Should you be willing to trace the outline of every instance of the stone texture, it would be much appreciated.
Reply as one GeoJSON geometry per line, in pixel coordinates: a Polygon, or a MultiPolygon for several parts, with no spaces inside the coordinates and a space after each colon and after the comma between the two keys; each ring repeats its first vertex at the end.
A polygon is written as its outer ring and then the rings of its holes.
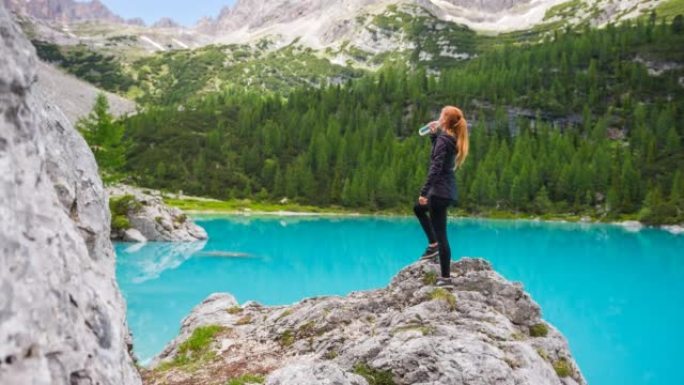
{"type": "Polygon", "coordinates": [[[114,277],[115,257],[109,237],[109,213],[102,183],[98,176],[96,163],[86,144],[60,112],[33,87],[36,80],[36,60],[33,48],[9,17],[4,7],[0,5],[0,267],[0,383],[4,385],[73,384],[140,384],[140,379],[128,351],[124,304],[114,277]]]}
{"type": "MultiPolygon", "coordinates": [[[[132,227],[138,231],[149,241],[186,242],[191,242],[208,239],[206,231],[195,223],[179,209],[167,206],[158,192],[124,185],[118,185],[107,188],[111,199],[127,195],[133,196],[140,205],[140,209],[128,212],[127,216],[132,227]]],[[[112,240],[125,240],[125,232],[112,231],[112,240]]]]}
{"type": "Polygon", "coordinates": [[[297,384],[316,385],[368,385],[368,383],[363,377],[345,371],[335,364],[320,362],[311,362],[309,363],[301,363],[289,365],[275,371],[268,378],[265,385],[293,385],[297,384]]]}
{"type": "Polygon", "coordinates": [[[123,240],[126,242],[139,243],[143,243],[147,242],[147,238],[139,231],[136,229],[132,228],[123,232],[123,240]]]}
{"type": "Polygon", "coordinates": [[[358,365],[365,365],[372,370],[389,371],[397,385],[419,384],[482,385],[530,384],[541,385],[574,385],[586,383],[572,357],[565,339],[556,329],[542,320],[540,308],[519,284],[510,282],[498,275],[486,260],[466,258],[452,264],[454,286],[449,288],[438,288],[433,285],[438,266],[427,262],[420,262],[403,269],[385,289],[353,293],[345,297],[322,297],[307,299],[290,306],[266,307],[253,303],[236,308],[234,297],[226,294],[214,294],[195,308],[182,324],[180,334],[153,362],[145,376],[149,384],[222,384],[226,379],[247,373],[268,375],[266,384],[288,385],[318,383],[326,377],[315,373],[329,373],[343,385],[357,380],[351,374],[358,365]],[[178,355],[178,348],[198,326],[217,325],[224,327],[210,346],[217,355],[191,374],[181,369],[156,369],[160,363],[169,361],[178,355]],[[572,375],[560,378],[552,364],[562,359],[570,361],[572,375]],[[533,337],[529,328],[542,323],[549,332],[544,336],[533,337]]]}

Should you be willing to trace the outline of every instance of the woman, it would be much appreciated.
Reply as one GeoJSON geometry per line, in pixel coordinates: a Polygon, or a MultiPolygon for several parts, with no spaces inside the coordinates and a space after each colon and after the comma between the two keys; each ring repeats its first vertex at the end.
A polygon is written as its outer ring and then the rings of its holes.
{"type": "Polygon", "coordinates": [[[461,110],[452,106],[447,106],[442,109],[439,121],[432,123],[430,129],[432,144],[431,161],[426,183],[422,188],[417,203],[413,208],[428,239],[429,244],[421,259],[432,260],[438,255],[441,271],[441,276],[436,283],[441,286],[450,284],[451,252],[447,237],[447,209],[457,198],[455,170],[462,165],[468,154],[469,142],[467,122],[461,110]]]}

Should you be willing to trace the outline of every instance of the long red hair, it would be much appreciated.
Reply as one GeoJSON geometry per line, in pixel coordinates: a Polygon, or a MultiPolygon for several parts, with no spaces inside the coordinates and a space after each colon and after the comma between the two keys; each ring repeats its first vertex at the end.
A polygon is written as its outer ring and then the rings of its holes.
{"type": "Polygon", "coordinates": [[[463,113],[459,108],[452,106],[447,106],[442,109],[442,114],[444,129],[456,138],[457,151],[456,158],[456,168],[460,167],[464,162],[468,155],[469,149],[469,142],[468,125],[463,113]]]}

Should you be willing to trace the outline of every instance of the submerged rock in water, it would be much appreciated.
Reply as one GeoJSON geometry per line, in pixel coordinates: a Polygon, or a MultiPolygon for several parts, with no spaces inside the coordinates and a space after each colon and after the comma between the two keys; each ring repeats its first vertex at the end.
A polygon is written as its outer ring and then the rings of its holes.
{"type": "Polygon", "coordinates": [[[684,234],[684,225],[666,225],[661,227],[664,229],[672,234],[677,235],[684,234]]]}
{"type": "Polygon", "coordinates": [[[78,384],[135,385],[141,382],[128,350],[124,303],[115,280],[115,257],[109,237],[109,212],[106,205],[106,197],[94,158],[85,142],[59,110],[45,100],[35,88],[35,54],[31,45],[0,4],[0,385],[78,384]]]}
{"type": "Polygon", "coordinates": [[[183,322],[180,335],[154,361],[144,376],[148,384],[224,384],[227,380],[248,374],[266,376],[266,383],[276,385],[327,384],[366,384],[355,375],[375,379],[371,383],[418,384],[513,384],[557,385],[586,384],[573,359],[565,339],[555,328],[542,320],[540,308],[519,284],[509,282],[496,273],[485,260],[465,258],[452,264],[454,287],[436,287],[437,266],[426,262],[415,263],[400,272],[387,288],[353,293],[345,297],[323,297],[307,299],[290,306],[266,307],[255,304],[239,307],[231,294],[214,294],[197,307],[183,322]]]}
{"type": "Polygon", "coordinates": [[[197,256],[204,257],[226,258],[247,259],[256,257],[252,255],[247,253],[240,252],[222,251],[203,251],[199,253],[198,252],[197,256]]]}
{"type": "Polygon", "coordinates": [[[179,209],[170,207],[165,204],[162,197],[158,194],[131,186],[119,185],[107,188],[110,198],[110,204],[114,216],[111,236],[112,240],[121,240],[129,242],[161,241],[176,242],[191,242],[208,239],[206,231],[195,223],[179,209]],[[135,239],[127,235],[126,230],[136,229],[144,238],[135,239]]]}

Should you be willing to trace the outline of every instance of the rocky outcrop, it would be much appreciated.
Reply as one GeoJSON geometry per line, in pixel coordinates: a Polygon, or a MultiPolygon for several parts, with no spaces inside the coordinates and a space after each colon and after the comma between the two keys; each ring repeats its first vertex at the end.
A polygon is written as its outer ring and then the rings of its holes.
{"type": "Polygon", "coordinates": [[[140,384],[140,379],[128,351],[124,303],[115,280],[115,257],[109,237],[109,216],[104,189],[98,174],[95,160],[86,143],[57,109],[45,100],[33,86],[36,80],[36,60],[33,48],[10,19],[4,7],[0,6],[0,383],[4,385],[81,384],[140,384]]]}
{"type": "Polygon", "coordinates": [[[129,242],[162,241],[173,242],[191,242],[207,239],[207,233],[203,228],[195,224],[192,220],[179,209],[166,206],[160,192],[123,185],[108,187],[108,192],[110,196],[110,205],[113,215],[111,239],[129,242]]]}
{"type": "Polygon", "coordinates": [[[291,306],[267,307],[251,302],[240,307],[230,294],[214,294],[197,306],[183,322],[180,334],[152,363],[152,369],[145,374],[146,382],[152,384],[224,384],[227,380],[247,374],[267,376],[266,383],[276,385],[325,384],[367,384],[356,375],[375,379],[373,383],[416,384],[509,384],[562,385],[586,384],[570,353],[566,340],[555,328],[542,320],[540,308],[518,284],[505,281],[485,260],[465,258],[453,264],[454,287],[436,287],[437,266],[424,261],[403,269],[385,289],[353,293],[345,297],[324,297],[307,299],[291,306]],[[198,342],[200,336],[211,336],[202,347],[198,342]]]}

